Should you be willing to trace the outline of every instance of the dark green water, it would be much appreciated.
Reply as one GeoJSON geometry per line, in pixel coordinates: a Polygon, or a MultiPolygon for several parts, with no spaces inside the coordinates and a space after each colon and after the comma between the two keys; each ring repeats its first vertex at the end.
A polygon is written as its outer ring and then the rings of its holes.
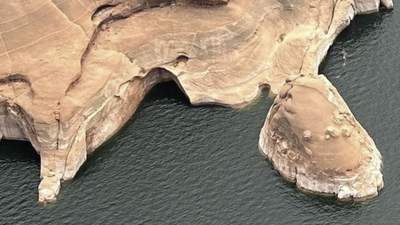
{"type": "Polygon", "coordinates": [[[0,142],[0,224],[400,224],[400,156],[397,152],[400,147],[400,28],[400,14],[395,11],[359,17],[340,35],[321,68],[321,72],[327,75],[343,96],[358,119],[374,139],[384,158],[385,187],[378,198],[362,203],[343,204],[333,200],[303,194],[284,181],[259,154],[257,146],[258,136],[271,102],[266,93],[250,106],[239,110],[217,107],[191,107],[185,97],[173,83],[162,84],[153,89],[122,132],[92,155],[73,181],[63,186],[59,200],[56,204],[43,207],[37,204],[37,186],[39,182],[40,159],[28,143],[4,141],[0,142]]]}

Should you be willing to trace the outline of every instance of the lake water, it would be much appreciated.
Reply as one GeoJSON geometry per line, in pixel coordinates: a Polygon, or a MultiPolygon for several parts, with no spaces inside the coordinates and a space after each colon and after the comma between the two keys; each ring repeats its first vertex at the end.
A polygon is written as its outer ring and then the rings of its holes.
{"type": "Polygon", "coordinates": [[[400,224],[400,154],[396,153],[400,147],[400,28],[400,14],[397,10],[359,17],[340,35],[320,69],[332,81],[349,105],[356,117],[371,135],[383,155],[385,187],[378,197],[362,203],[341,203],[332,199],[303,194],[287,183],[283,179],[260,154],[257,147],[258,136],[272,101],[266,92],[255,102],[246,108],[237,110],[220,107],[192,107],[174,82],[158,85],[149,93],[137,112],[120,133],[91,155],[74,180],[63,186],[58,203],[42,207],[37,204],[37,188],[39,181],[40,159],[28,143],[5,141],[0,142],[0,224],[400,224]]]}

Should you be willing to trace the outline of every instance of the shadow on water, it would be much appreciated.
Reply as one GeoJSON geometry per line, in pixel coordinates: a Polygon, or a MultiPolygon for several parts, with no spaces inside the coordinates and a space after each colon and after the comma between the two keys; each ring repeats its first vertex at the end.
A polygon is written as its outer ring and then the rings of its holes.
{"type": "Polygon", "coordinates": [[[11,162],[30,162],[34,164],[40,164],[40,157],[29,142],[20,141],[16,141],[2,140],[0,144],[0,162],[8,161],[11,162]]]}
{"type": "MultiPolygon", "coordinates": [[[[115,141],[126,138],[122,135],[130,129],[135,129],[135,122],[141,116],[145,116],[143,111],[150,105],[158,105],[167,102],[172,105],[178,105],[183,106],[187,109],[201,108],[203,112],[207,113],[207,110],[218,109],[225,112],[235,112],[237,113],[255,110],[268,99],[267,102],[274,101],[269,97],[269,88],[263,88],[259,97],[255,100],[244,107],[235,109],[233,108],[216,105],[207,105],[193,106],[185,95],[175,82],[169,81],[170,82],[159,83],[148,92],[140,105],[134,114],[120,130],[118,133],[104,143],[92,154],[88,158],[86,162],[77,173],[75,179],[78,179],[85,174],[90,166],[94,163],[101,163],[101,160],[105,159],[106,155],[113,154],[109,151],[115,143],[115,141]]],[[[262,123],[260,127],[264,124],[262,123]]]]}
{"type": "MultiPolygon", "coordinates": [[[[154,87],[148,92],[140,105],[134,114],[122,128],[112,137],[108,140],[103,143],[94,153],[90,155],[85,163],[78,172],[74,179],[78,179],[84,174],[85,174],[90,166],[95,163],[102,163],[101,160],[106,158],[108,154],[112,154],[110,150],[115,141],[121,139],[123,134],[133,127],[135,122],[143,110],[147,105],[156,105],[164,101],[170,102],[172,104],[178,104],[183,105],[188,108],[194,106],[191,106],[190,102],[185,95],[180,89],[175,82],[171,81],[158,84],[154,87]]],[[[215,106],[209,106],[212,107],[217,107],[215,106]]]]}
{"type": "Polygon", "coordinates": [[[190,102],[184,94],[180,89],[175,82],[171,81],[170,82],[166,82],[158,84],[149,91],[146,95],[143,101],[144,102],[151,104],[157,103],[158,101],[167,99],[171,101],[172,103],[179,102],[184,105],[188,107],[192,106],[191,105],[190,102]]]}

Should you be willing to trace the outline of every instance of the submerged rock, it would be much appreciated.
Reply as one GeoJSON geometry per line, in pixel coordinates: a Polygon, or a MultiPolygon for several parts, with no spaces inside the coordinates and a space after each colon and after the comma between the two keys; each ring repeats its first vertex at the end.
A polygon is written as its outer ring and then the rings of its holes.
{"type": "Polygon", "coordinates": [[[288,80],[276,99],[268,114],[267,119],[260,135],[259,146],[261,151],[273,164],[276,169],[288,180],[296,183],[297,187],[304,190],[320,194],[335,195],[340,199],[352,199],[360,200],[376,196],[383,185],[381,169],[381,154],[368,134],[357,121],[344,101],[337,91],[324,76],[315,77],[306,77],[302,76],[288,80]]]}
{"type": "MultiPolygon", "coordinates": [[[[278,94],[289,75],[304,74],[310,77],[317,76],[318,66],[335,38],[350,22],[356,14],[378,11],[380,0],[344,0],[340,1],[308,0],[295,1],[273,0],[84,0],[77,1],[44,0],[0,0],[2,11],[0,18],[0,133],[5,139],[30,141],[41,157],[41,183],[39,187],[39,201],[43,203],[55,201],[61,181],[72,179],[89,154],[118,131],[132,115],[148,90],[159,82],[174,80],[194,105],[215,104],[233,107],[243,106],[257,98],[262,88],[269,87],[272,94],[278,94]]],[[[352,135],[350,127],[337,127],[326,127],[325,140],[334,140],[342,135],[352,135]]],[[[282,146],[289,156],[296,157],[290,149],[292,144],[289,140],[282,146]]],[[[313,140],[314,130],[302,134],[304,140],[313,140]]],[[[304,151],[309,155],[319,155],[311,148],[304,151]]],[[[390,0],[381,0],[386,7],[392,7],[390,0]]],[[[339,114],[337,120],[342,120],[339,114]]]]}

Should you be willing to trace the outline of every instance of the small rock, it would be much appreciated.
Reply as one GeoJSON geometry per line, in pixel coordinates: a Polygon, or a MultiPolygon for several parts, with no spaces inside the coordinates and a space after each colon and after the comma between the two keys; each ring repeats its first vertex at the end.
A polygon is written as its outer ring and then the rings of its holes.
{"type": "Polygon", "coordinates": [[[332,137],[329,135],[325,135],[324,139],[325,137],[325,140],[328,140],[332,137]]]}
{"type": "Polygon", "coordinates": [[[284,150],[288,150],[289,148],[289,146],[287,142],[285,141],[283,141],[282,144],[282,146],[284,150]]]}
{"type": "Polygon", "coordinates": [[[343,127],[341,128],[342,134],[344,137],[350,137],[351,136],[351,132],[349,128],[347,127],[343,127]]]}
{"type": "Polygon", "coordinates": [[[305,151],[307,155],[312,156],[313,154],[311,150],[307,148],[305,148],[305,151]]]}
{"type": "Polygon", "coordinates": [[[311,141],[312,135],[311,131],[309,130],[305,130],[303,133],[303,139],[306,141],[311,141]]]}

